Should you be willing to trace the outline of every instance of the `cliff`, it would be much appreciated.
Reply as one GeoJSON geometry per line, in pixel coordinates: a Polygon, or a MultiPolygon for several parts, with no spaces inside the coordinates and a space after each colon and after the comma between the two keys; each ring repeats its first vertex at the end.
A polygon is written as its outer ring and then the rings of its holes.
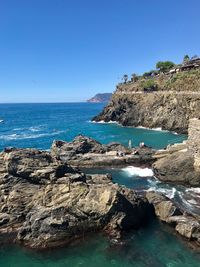
{"type": "Polygon", "coordinates": [[[92,119],[95,121],[102,121],[100,120],[109,121],[116,121],[125,126],[142,126],[152,128],[162,127],[164,129],[178,132],[179,133],[187,133],[189,119],[194,117],[199,118],[200,116],[200,69],[171,74],[161,74],[158,76],[150,78],[141,78],[135,82],[129,82],[125,84],[119,84],[112,97],[110,102],[99,115],[92,119]]]}
{"type": "Polygon", "coordinates": [[[92,103],[100,103],[109,102],[111,98],[112,94],[113,93],[101,93],[97,94],[93,97],[91,99],[87,100],[87,102],[92,103]]]}

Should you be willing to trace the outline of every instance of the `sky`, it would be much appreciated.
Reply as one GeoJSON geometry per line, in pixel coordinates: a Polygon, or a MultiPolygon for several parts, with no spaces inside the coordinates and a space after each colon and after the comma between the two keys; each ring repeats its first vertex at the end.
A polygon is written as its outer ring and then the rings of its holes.
{"type": "Polygon", "coordinates": [[[126,74],[136,73],[140,74],[154,68],[157,61],[164,60],[170,60],[176,63],[181,62],[185,53],[191,56],[200,54],[200,0],[194,0],[0,0],[0,103],[7,102],[78,102],[83,101],[100,92],[113,92],[117,83],[121,82],[121,77],[126,74]]]}

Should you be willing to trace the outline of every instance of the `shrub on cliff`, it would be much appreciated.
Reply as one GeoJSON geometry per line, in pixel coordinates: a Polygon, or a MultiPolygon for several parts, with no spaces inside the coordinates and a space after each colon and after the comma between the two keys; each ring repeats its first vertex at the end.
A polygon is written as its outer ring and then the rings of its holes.
{"type": "Polygon", "coordinates": [[[141,86],[143,90],[147,92],[148,91],[153,91],[157,90],[157,84],[153,79],[150,79],[146,80],[144,82],[144,79],[141,83],[141,86]]]}

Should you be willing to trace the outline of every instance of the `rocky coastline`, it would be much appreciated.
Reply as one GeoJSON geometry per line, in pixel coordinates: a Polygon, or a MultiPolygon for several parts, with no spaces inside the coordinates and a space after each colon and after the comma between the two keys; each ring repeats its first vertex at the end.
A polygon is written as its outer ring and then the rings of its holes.
{"type": "Polygon", "coordinates": [[[145,197],[138,196],[135,191],[112,183],[110,175],[86,175],[79,170],[59,160],[49,152],[41,151],[34,149],[13,149],[6,149],[0,155],[1,166],[0,175],[0,190],[1,194],[0,209],[0,233],[8,234],[13,233],[16,237],[16,241],[23,245],[33,248],[48,248],[63,245],[89,232],[104,231],[111,239],[118,240],[123,232],[133,228],[137,228],[144,224],[152,212],[152,208],[145,197]]]}
{"type": "Polygon", "coordinates": [[[23,245],[33,248],[48,248],[64,245],[90,232],[104,231],[113,242],[119,242],[123,234],[131,229],[137,229],[154,216],[163,222],[172,226],[182,236],[200,246],[200,216],[187,212],[170,199],[157,192],[139,192],[113,183],[111,175],[102,175],[98,174],[88,175],[82,172],[79,168],[117,167],[130,165],[151,166],[157,178],[167,183],[182,184],[189,186],[199,186],[200,182],[199,167],[199,154],[198,145],[200,121],[194,118],[190,123],[188,140],[184,143],[171,146],[164,150],[156,151],[145,146],[138,148],[129,149],[118,143],[103,145],[93,139],[83,136],[77,136],[72,142],[56,141],[52,144],[50,152],[31,149],[6,148],[0,155],[0,234],[13,234],[16,241],[23,245]]]}
{"type": "Polygon", "coordinates": [[[118,84],[115,91],[112,96],[111,100],[101,113],[92,119],[96,122],[103,121],[107,122],[111,121],[115,121],[124,126],[132,126],[136,127],[141,126],[148,128],[161,128],[164,130],[174,131],[178,133],[188,133],[188,128],[189,120],[193,118],[200,118],[200,93],[199,89],[200,79],[199,70],[197,70],[195,74],[191,71],[180,74],[162,74],[157,77],[145,78],[139,80],[135,82],[129,82],[118,84]],[[148,82],[149,80],[156,84],[156,90],[145,91],[144,84],[148,82]]]}

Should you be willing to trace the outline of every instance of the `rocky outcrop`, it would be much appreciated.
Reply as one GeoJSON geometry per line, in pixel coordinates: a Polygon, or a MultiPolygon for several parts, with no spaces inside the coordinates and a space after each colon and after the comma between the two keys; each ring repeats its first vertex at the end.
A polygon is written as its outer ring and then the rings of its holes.
{"type": "Polygon", "coordinates": [[[159,180],[170,183],[187,185],[194,186],[200,186],[200,170],[199,166],[200,158],[200,148],[199,144],[200,132],[200,120],[196,119],[191,119],[189,125],[189,134],[188,139],[185,143],[170,146],[165,150],[156,152],[154,156],[158,159],[153,165],[155,175],[159,180]]]}
{"type": "Polygon", "coordinates": [[[116,90],[113,95],[110,102],[99,115],[93,118],[94,121],[116,121],[125,126],[142,126],[150,128],[155,128],[160,127],[166,130],[175,131],[179,133],[187,133],[189,119],[196,117],[196,118],[200,118],[200,89],[199,91],[200,78],[195,79],[189,71],[187,76],[192,76],[192,80],[181,76],[177,78],[169,76],[161,76],[157,78],[152,78],[158,86],[157,91],[148,93],[143,92],[142,84],[146,81],[141,78],[138,82],[118,85],[116,90]]]}
{"type": "Polygon", "coordinates": [[[140,197],[132,190],[113,184],[109,175],[93,175],[87,176],[78,170],[71,167],[57,158],[52,156],[49,152],[40,151],[33,149],[6,149],[0,156],[0,233],[9,233],[14,232],[17,236],[17,241],[32,248],[47,248],[65,244],[87,233],[87,232],[104,230],[111,238],[119,238],[122,232],[132,228],[136,228],[143,224],[149,215],[151,209],[149,204],[145,198],[140,197]]]}
{"type": "Polygon", "coordinates": [[[166,197],[155,192],[147,192],[146,196],[150,204],[151,203],[154,207],[156,216],[162,221],[169,224],[173,226],[180,235],[192,241],[195,241],[199,246],[200,244],[200,217],[195,217],[185,212],[179,207],[169,199],[166,197]]]}
{"type": "Polygon", "coordinates": [[[60,160],[64,163],[68,162],[71,166],[80,167],[118,167],[133,164],[150,164],[154,161],[153,156],[155,152],[153,149],[146,147],[139,148],[129,149],[118,143],[111,143],[107,145],[104,145],[91,138],[80,135],[75,138],[72,142],[56,141],[52,144],[51,151],[52,156],[60,160]]]}

